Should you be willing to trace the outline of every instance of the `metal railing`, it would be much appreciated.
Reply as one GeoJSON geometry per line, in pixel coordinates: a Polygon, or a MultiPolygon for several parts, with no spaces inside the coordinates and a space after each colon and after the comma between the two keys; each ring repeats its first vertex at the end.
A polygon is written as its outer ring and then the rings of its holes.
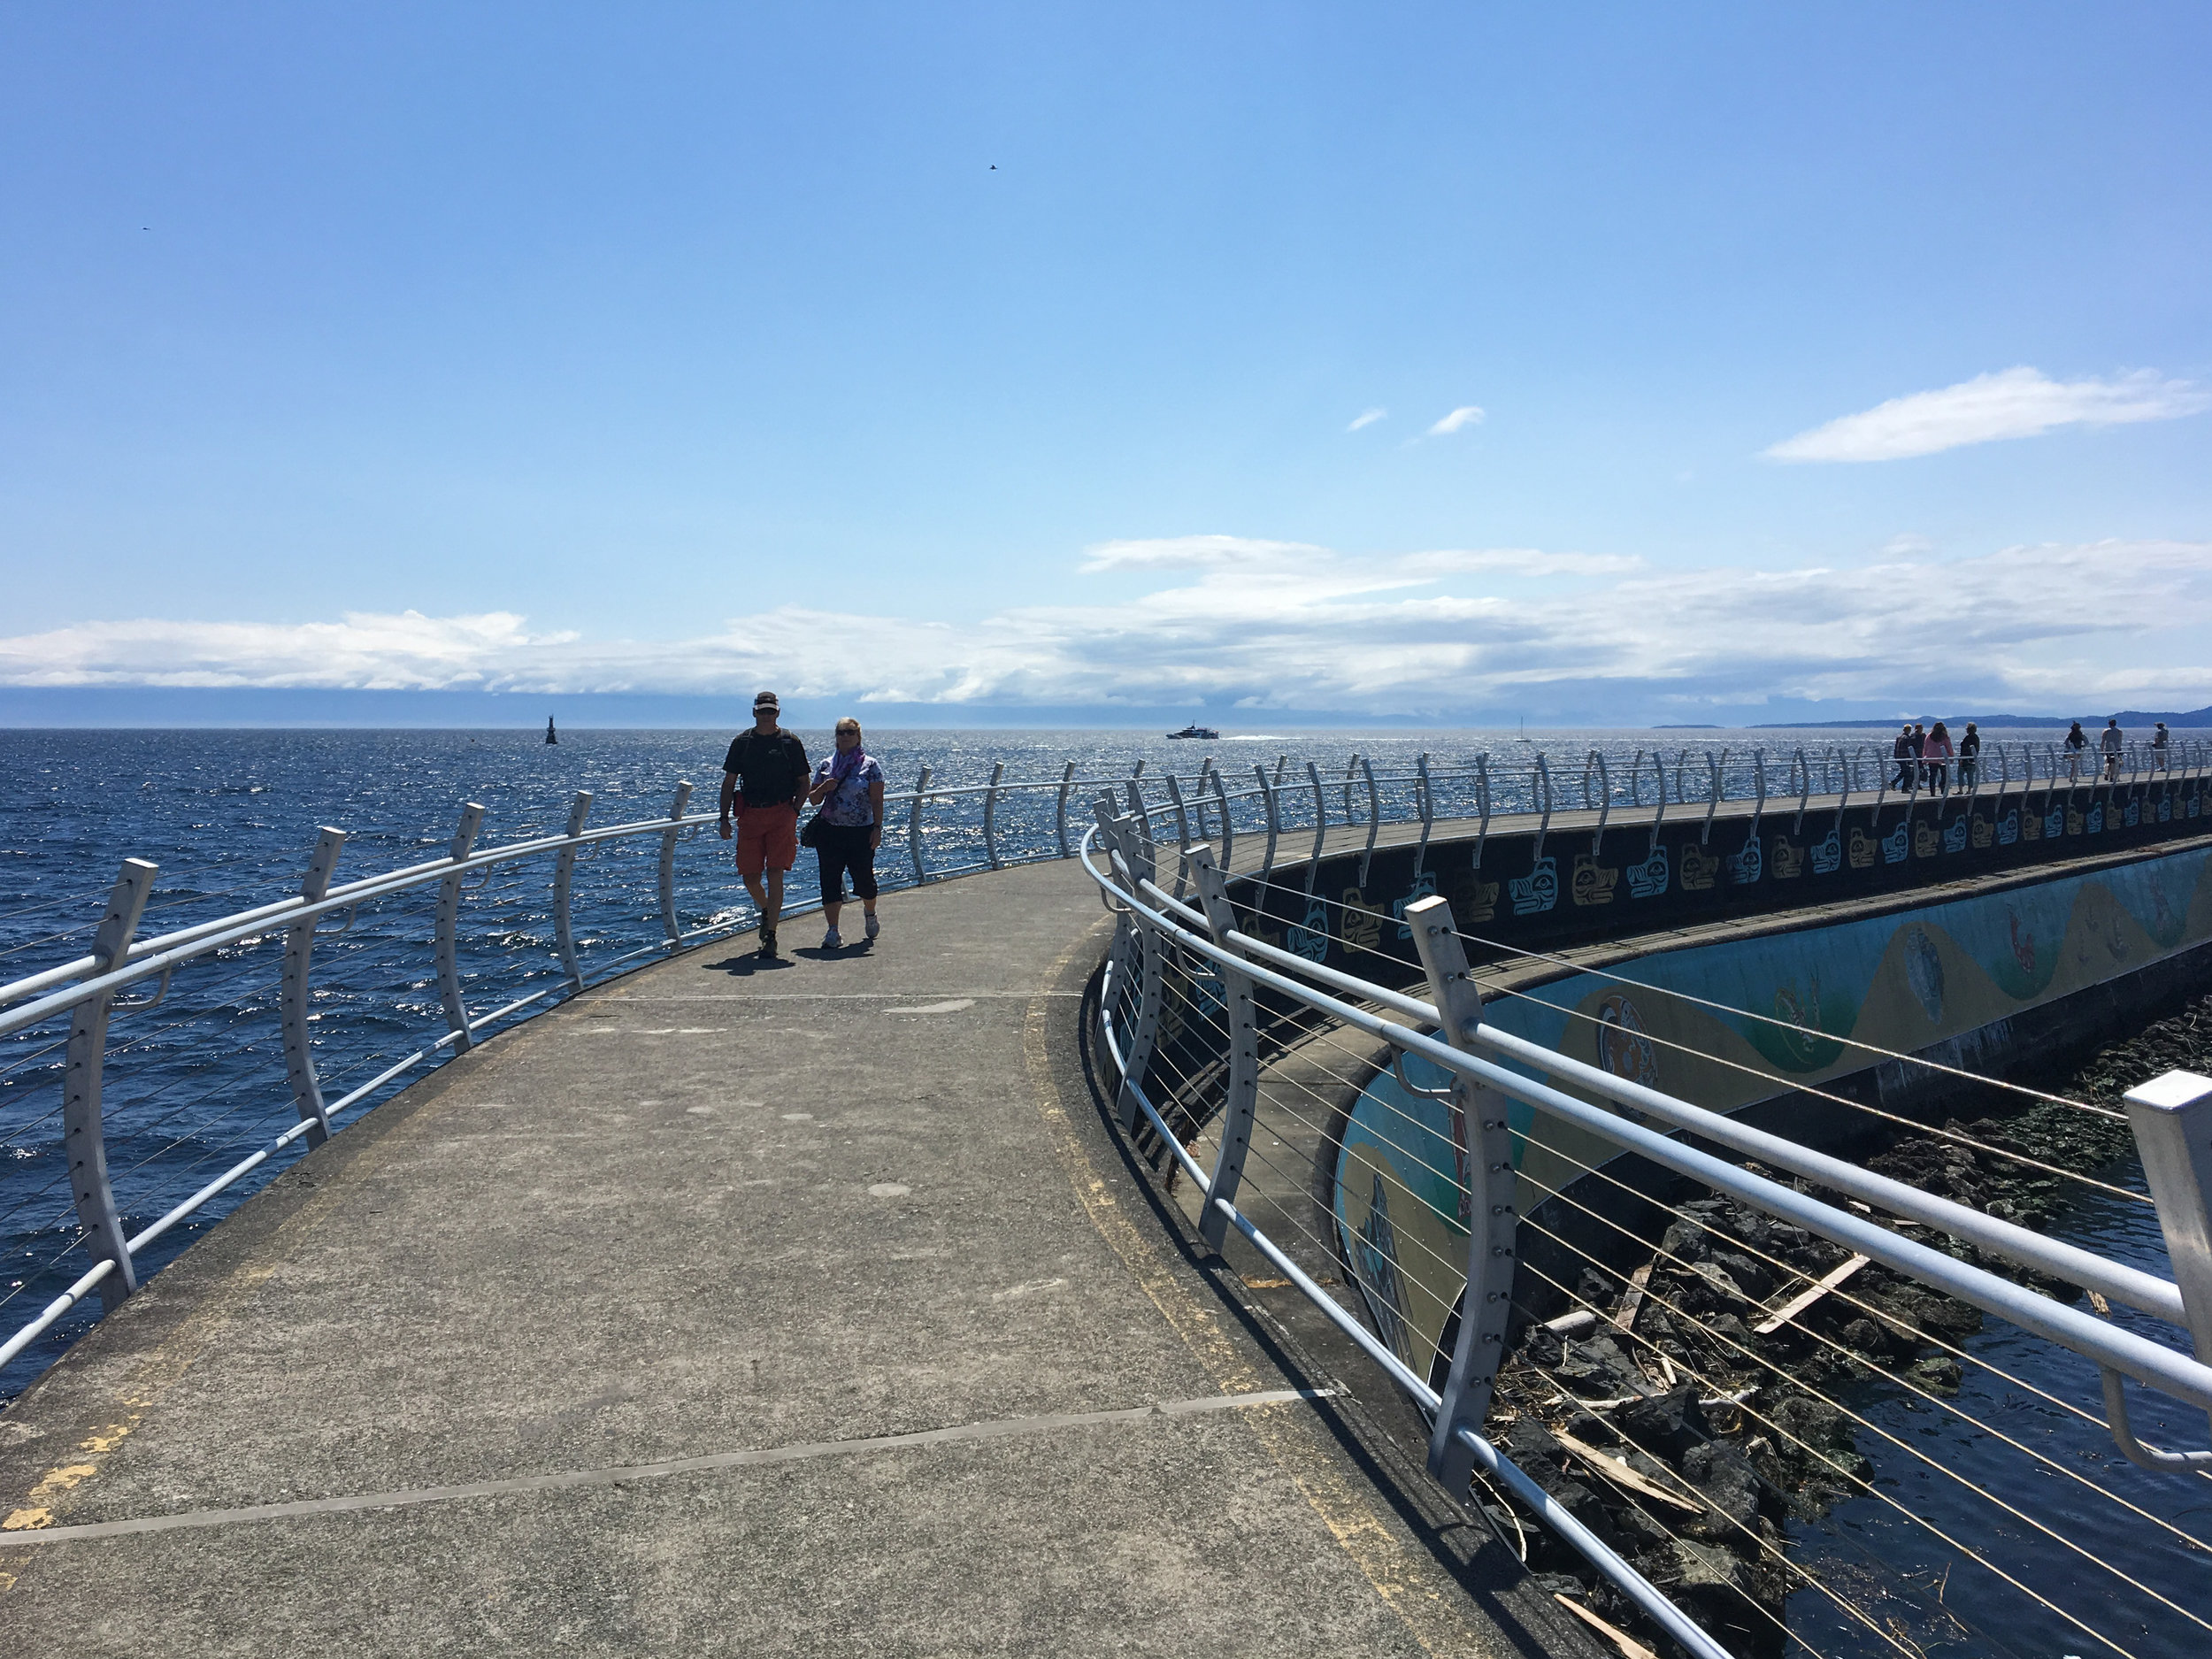
{"type": "MultiPolygon", "coordinates": [[[[145,920],[188,900],[157,900],[163,872],[151,862],[130,857],[107,894],[47,898],[14,915],[52,917],[72,902],[97,906],[83,926],[34,936],[23,949],[58,947],[65,958],[0,986],[0,1226],[12,1269],[0,1288],[0,1320],[16,1302],[36,1309],[0,1341],[0,1369],[9,1366],[96,1295],[111,1310],[182,1245],[192,1230],[355,1114],[509,1022],[547,1010],[587,987],[684,949],[750,929],[759,919],[733,878],[713,814],[692,810],[693,784],[679,783],[664,816],[593,827],[591,793],[577,794],[559,830],[487,846],[485,807],[466,803],[442,856],[349,880],[337,879],[349,833],[322,827],[289,895],[151,933],[145,920]]],[[[1050,778],[1010,780],[998,763],[983,781],[940,784],[925,765],[910,788],[886,795],[884,818],[893,845],[879,849],[887,887],[1074,855],[1069,812],[1077,790],[1104,786],[1175,793],[1184,781],[1162,774],[1106,778],[1068,761],[1050,778]]],[[[1219,830],[1234,816],[1255,828],[1274,813],[1279,787],[1263,768],[1251,786],[1231,790],[1213,773],[1209,816],[1219,830]]],[[[1371,816],[1417,793],[1417,769],[1400,780],[1367,772],[1371,816]]]]}
{"type": "MultiPolygon", "coordinates": [[[[1499,1448],[1485,1419],[1510,1350],[1516,1294],[1529,1294],[1533,1220],[1517,1212],[1523,1151],[1556,1130],[1607,1150],[1578,1168],[1591,1185],[1624,1186],[1606,1158],[1622,1156],[1712,1196],[1705,1213],[1671,1210],[1701,1236],[1721,1204],[1733,1205],[1827,1251],[1837,1266],[1760,1325],[1762,1333],[1786,1325],[1867,1266],[2089,1362],[2102,1386],[2095,1406],[2056,1403],[2101,1423],[2129,1463],[2167,1477],[2212,1472],[2212,1451],[2154,1449],[2138,1439],[2129,1416],[2127,1383],[2212,1414],[2212,1080],[2177,1071],[2142,1086],[2125,1102],[2174,1273],[2157,1275],[1745,1124],[1484,1022],[1481,994],[1445,899],[1421,897],[1403,909],[1425,983],[1412,989],[1341,972],[1262,938],[1232,896],[1234,881],[1205,843],[1170,845],[1162,826],[1102,795],[1081,848],[1085,869],[1119,921],[1101,986],[1097,1031],[1121,1123],[1192,1188],[1200,1235],[1217,1249],[1233,1230],[1394,1381],[1431,1421],[1428,1467],[1455,1496],[1479,1506],[1477,1473],[1509,1491],[1658,1630],[1701,1659],[1724,1659],[1729,1647],[1499,1448]],[[1386,1175],[1375,1168],[1375,1205],[1357,1237],[1346,1234],[1342,1174],[1279,1166],[1260,1148],[1308,1144],[1349,1156],[1329,1100],[1381,1092],[1402,1102],[1436,1102],[1440,1118],[1402,1132],[1424,1193],[1392,1177],[1396,1230],[1383,1216],[1386,1175]],[[1317,1179],[1332,1187],[1330,1237],[1317,1237],[1295,1218],[1317,1179]],[[1417,1294],[1430,1301],[1427,1364],[1406,1337],[1402,1304],[1417,1294]],[[2164,1341],[2104,1316],[2108,1299],[2163,1324],[2164,1341]],[[2095,1313],[2035,1286],[2038,1278],[2088,1292],[2095,1313]],[[1332,1295],[1320,1279],[1333,1266],[1358,1297],[1332,1295]],[[1285,1234],[1275,1237],[1255,1214],[1273,1202],[1285,1234]],[[1417,1262],[1407,1209],[1423,1210],[1417,1262]],[[1317,1089],[1295,1075],[1302,1065],[1329,1080],[1317,1089]],[[1432,1242],[1439,1235],[1459,1240],[1455,1259],[1432,1242]]],[[[1571,1444],[1574,1456],[1641,1499],[1657,1537],[1707,1499],[1678,1481],[1671,1491],[1587,1444],[1571,1444]]],[[[1748,1552],[1837,1601],[1879,1647],[1916,1651],[1736,1518],[1748,1552]]],[[[1640,1277],[1615,1327],[1571,1282],[1543,1286],[1584,1306],[1552,1327],[1603,1331],[1627,1344],[1646,1281],[1640,1277]]],[[[2078,1632],[2121,1655],[2129,1650],[1963,1542],[1965,1554],[2078,1632]]],[[[1591,1230],[1619,1225],[1572,1181],[1545,1195],[1591,1230]]],[[[2212,1621],[2114,1566],[2126,1585],[2212,1636],[2212,1621]]],[[[2103,1567],[2096,1553],[1985,1492],[2001,1512],[2103,1567]]],[[[2105,1495],[2200,1550],[2212,1547],[2107,1490],[2105,1495]]],[[[1750,1413],[1756,1386],[1706,1399],[1705,1406],[1750,1413]]],[[[1654,1268],[1696,1268],[1646,1239],[1654,1268]]],[[[1791,773],[1799,802],[1809,792],[1810,765],[1801,758],[1791,773]]],[[[2080,1481],[2080,1473],[2042,1456],[2038,1471],[2080,1481]]],[[[1715,1329],[1755,1371],[1755,1356],[1716,1322],[1715,1329]]],[[[1893,1324],[1894,1303],[1868,1305],[1871,1317],[1893,1324]]],[[[1347,929],[1372,921],[1347,910],[1347,929]]]]}

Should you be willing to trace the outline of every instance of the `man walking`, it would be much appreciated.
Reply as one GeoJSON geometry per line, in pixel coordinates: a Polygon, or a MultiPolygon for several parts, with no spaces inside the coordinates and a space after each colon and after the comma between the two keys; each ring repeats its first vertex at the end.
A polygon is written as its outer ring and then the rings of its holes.
{"type": "Polygon", "coordinates": [[[736,806],[736,864],[746,887],[761,913],[759,956],[768,959],[777,956],[777,926],[783,904],[785,877],[796,858],[798,812],[808,787],[810,765],[801,740],[779,727],[780,703],[775,693],[763,690],[754,700],[754,727],[733,739],[726,754],[720,796],[719,834],[726,840],[733,836],[732,807],[736,806]]]}
{"type": "Polygon", "coordinates": [[[2108,725],[2101,737],[2101,747],[2103,757],[2105,776],[2108,780],[2116,780],[2120,767],[2124,740],[2116,717],[2108,718],[2108,725]]]}

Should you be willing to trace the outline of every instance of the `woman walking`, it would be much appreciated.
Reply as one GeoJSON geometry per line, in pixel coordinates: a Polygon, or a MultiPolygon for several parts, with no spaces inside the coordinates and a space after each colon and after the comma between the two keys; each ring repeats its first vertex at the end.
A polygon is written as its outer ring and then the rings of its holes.
{"type": "Polygon", "coordinates": [[[865,937],[872,941],[879,934],[878,886],[872,864],[881,833],[885,777],[879,764],[864,751],[862,726],[849,716],[836,723],[834,753],[817,763],[808,799],[821,810],[810,826],[819,864],[820,889],[827,927],[821,948],[837,949],[842,942],[839,928],[845,873],[850,871],[854,892],[864,904],[865,937]]]}
{"type": "Polygon", "coordinates": [[[2078,720],[2074,720],[2061,746],[2066,753],[2070,782],[2078,781],[2083,756],[2088,746],[2088,740],[2078,720]]]}
{"type": "Polygon", "coordinates": [[[1925,736],[1923,751],[1924,768],[1929,792],[1934,794],[1947,793],[1948,777],[1948,763],[1955,752],[1946,722],[1939,719],[1925,736]]]}

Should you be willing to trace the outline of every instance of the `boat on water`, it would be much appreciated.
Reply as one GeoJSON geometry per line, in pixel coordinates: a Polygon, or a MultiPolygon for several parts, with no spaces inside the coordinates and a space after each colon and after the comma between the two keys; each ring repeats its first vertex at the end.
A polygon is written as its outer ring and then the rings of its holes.
{"type": "Polygon", "coordinates": [[[1208,741],[1218,741],[1220,734],[1217,729],[1193,724],[1180,730],[1165,734],[1171,740],[1195,739],[1208,741]]]}

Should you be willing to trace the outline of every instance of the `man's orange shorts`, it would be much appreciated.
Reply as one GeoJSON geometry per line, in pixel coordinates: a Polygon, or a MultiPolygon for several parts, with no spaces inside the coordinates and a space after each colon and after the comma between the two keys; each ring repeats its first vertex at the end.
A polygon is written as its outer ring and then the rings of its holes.
{"type": "Polygon", "coordinates": [[[737,812],[736,863],[741,876],[757,878],[766,867],[787,872],[794,866],[797,849],[797,811],[787,803],[757,808],[740,806],[737,812]]]}

